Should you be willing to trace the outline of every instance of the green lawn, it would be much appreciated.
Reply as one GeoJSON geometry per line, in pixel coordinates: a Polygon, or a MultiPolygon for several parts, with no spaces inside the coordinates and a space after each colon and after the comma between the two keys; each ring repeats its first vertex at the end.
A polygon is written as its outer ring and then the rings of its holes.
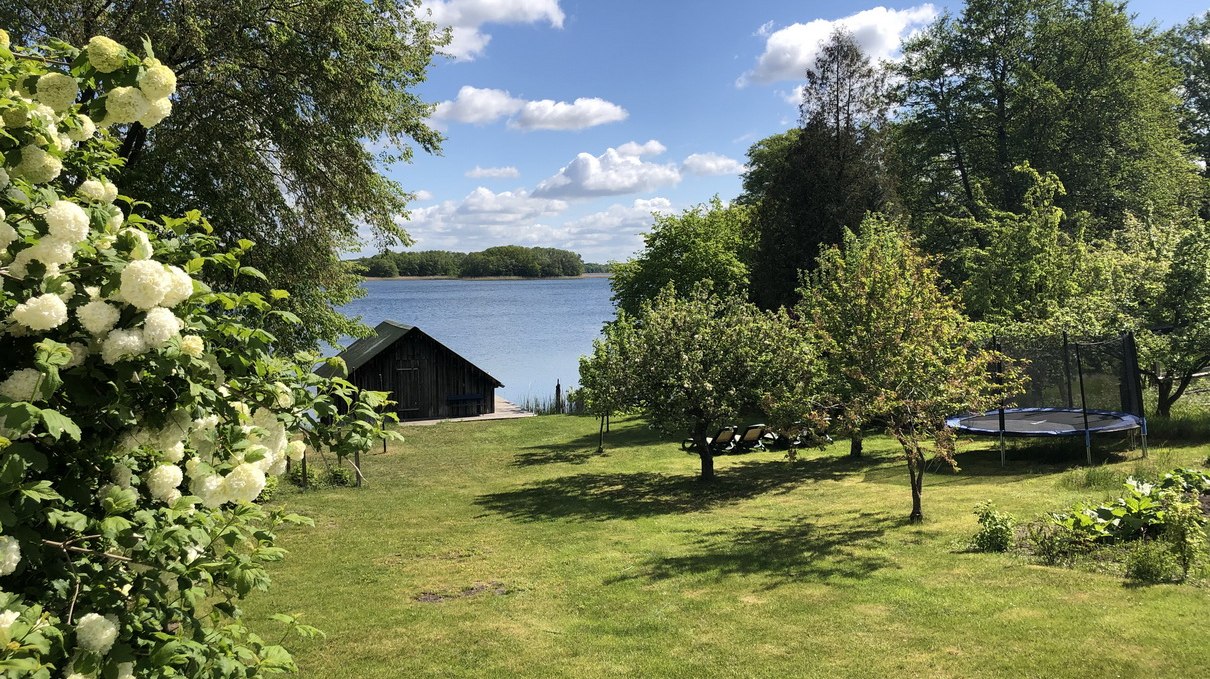
{"type": "MultiPolygon", "coordinates": [[[[253,622],[271,638],[270,611],[294,613],[327,632],[326,640],[291,643],[305,678],[452,676],[606,677],[844,676],[1013,677],[1201,676],[1210,665],[1210,589],[1199,585],[1129,586],[1117,575],[1037,566],[1018,556],[962,553],[961,544],[975,531],[974,505],[987,498],[1022,519],[1109,491],[1085,486],[1085,473],[1066,471],[1083,458],[1082,449],[1056,463],[1053,452],[1013,451],[1005,469],[986,443],[964,442],[960,474],[936,473],[926,478],[924,526],[905,524],[910,505],[906,470],[888,439],[868,440],[865,461],[849,462],[840,444],[789,464],[780,451],[719,458],[717,483],[704,487],[696,483],[697,459],[657,436],[638,419],[616,423],[604,456],[595,455],[596,422],[588,418],[540,417],[529,419],[403,428],[407,441],[363,460],[368,487],[298,493],[284,498],[290,508],[315,518],[316,527],[291,529],[282,535],[291,556],[273,569],[274,588],[248,602],[253,622]]],[[[1132,459],[1112,465],[1125,474],[1140,463],[1168,467],[1201,463],[1210,447],[1154,447],[1149,461],[1132,459]]]]}

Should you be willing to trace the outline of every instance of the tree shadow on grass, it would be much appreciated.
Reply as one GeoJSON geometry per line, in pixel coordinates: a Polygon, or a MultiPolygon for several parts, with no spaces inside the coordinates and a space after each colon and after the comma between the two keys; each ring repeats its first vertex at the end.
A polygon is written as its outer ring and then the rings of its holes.
{"type": "Polygon", "coordinates": [[[598,452],[598,433],[589,433],[566,442],[534,445],[522,448],[523,452],[516,455],[509,466],[521,467],[560,463],[577,464],[584,464],[594,457],[608,455],[611,449],[666,444],[666,437],[644,426],[625,426],[606,433],[604,439],[604,452],[598,452]]]}
{"type": "Polygon", "coordinates": [[[691,554],[653,558],[636,572],[609,579],[606,584],[638,579],[657,581],[698,574],[733,575],[762,575],[771,578],[765,590],[793,582],[833,578],[860,579],[893,564],[892,560],[870,553],[870,549],[888,529],[904,526],[906,522],[884,513],[864,512],[841,523],[818,523],[802,519],[789,520],[777,525],[744,527],[703,533],[693,542],[691,554]]]}
{"type": "Polygon", "coordinates": [[[717,469],[714,482],[702,483],[696,475],[672,475],[649,472],[576,474],[538,481],[512,490],[482,495],[474,501],[481,507],[519,521],[539,521],[555,519],[594,520],[625,519],[700,511],[770,493],[785,493],[805,482],[841,478],[846,474],[809,462],[746,462],[717,469]]]}

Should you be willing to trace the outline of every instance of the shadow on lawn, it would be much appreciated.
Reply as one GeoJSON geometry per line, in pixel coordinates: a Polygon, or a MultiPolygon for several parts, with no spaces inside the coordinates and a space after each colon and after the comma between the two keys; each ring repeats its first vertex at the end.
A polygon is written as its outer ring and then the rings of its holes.
{"type": "Polygon", "coordinates": [[[840,524],[820,524],[802,519],[787,521],[779,525],[738,528],[703,533],[692,545],[693,553],[652,559],[636,573],[623,575],[607,580],[606,584],[638,579],[660,580],[705,573],[719,575],[763,575],[772,577],[767,589],[803,579],[840,578],[859,579],[893,564],[891,560],[868,552],[864,543],[875,542],[889,529],[904,526],[906,521],[880,513],[865,512],[840,524]]]}
{"type": "Polygon", "coordinates": [[[671,475],[648,472],[575,474],[535,482],[513,490],[479,496],[474,502],[486,509],[522,521],[539,521],[552,519],[607,520],[699,511],[773,492],[788,492],[803,482],[842,478],[847,475],[829,466],[803,462],[793,464],[781,462],[745,462],[719,467],[714,482],[702,484],[695,475],[671,475]]]}
{"type": "Polygon", "coordinates": [[[576,464],[583,464],[592,458],[608,454],[612,449],[667,444],[666,438],[653,430],[644,426],[620,426],[616,422],[612,431],[606,433],[604,439],[604,453],[598,453],[598,436],[595,432],[584,435],[570,441],[530,446],[522,448],[523,452],[516,455],[509,465],[519,467],[559,463],[576,464]]]}

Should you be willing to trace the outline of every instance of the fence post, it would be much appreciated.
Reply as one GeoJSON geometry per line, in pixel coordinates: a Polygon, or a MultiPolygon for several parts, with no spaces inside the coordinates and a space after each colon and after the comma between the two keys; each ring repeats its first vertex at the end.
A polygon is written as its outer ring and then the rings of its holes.
{"type": "Polygon", "coordinates": [[[556,414],[562,414],[563,412],[562,389],[560,380],[556,380],[554,409],[556,414]]]}

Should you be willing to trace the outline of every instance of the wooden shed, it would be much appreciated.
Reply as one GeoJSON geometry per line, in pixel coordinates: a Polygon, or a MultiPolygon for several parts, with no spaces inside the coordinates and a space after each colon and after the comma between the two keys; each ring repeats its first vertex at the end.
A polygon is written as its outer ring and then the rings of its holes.
{"type": "MultiPolygon", "coordinates": [[[[495,412],[494,389],[504,386],[488,373],[414,326],[387,320],[375,327],[376,335],[355,341],[340,354],[349,371],[348,380],[362,389],[390,392],[400,419],[428,419],[476,416],[495,412]]],[[[318,369],[319,374],[330,375],[333,371],[325,365],[318,369]]]]}

